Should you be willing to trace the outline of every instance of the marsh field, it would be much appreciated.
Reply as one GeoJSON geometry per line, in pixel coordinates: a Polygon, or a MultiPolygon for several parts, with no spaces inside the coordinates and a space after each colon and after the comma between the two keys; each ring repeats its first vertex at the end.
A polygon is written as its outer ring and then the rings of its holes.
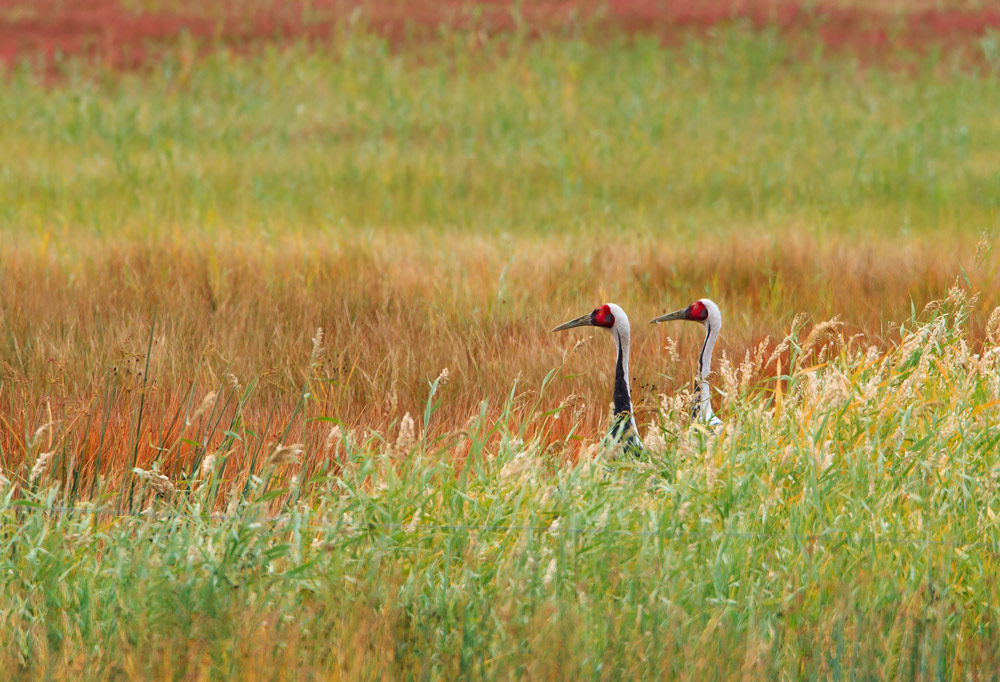
{"type": "Polygon", "coordinates": [[[1000,16],[978,3],[816,3],[793,12],[766,3],[523,3],[263,2],[215,7],[187,2],[60,2],[0,4],[0,666],[11,679],[995,679],[1000,668],[1000,257],[995,249],[1000,197],[1000,16]],[[632,391],[645,453],[631,460],[607,443],[615,346],[603,330],[548,331],[606,301],[620,304],[632,318],[632,391]],[[725,320],[711,382],[720,429],[691,424],[689,396],[704,332],[694,323],[645,324],[704,295],[719,303],[725,320]]]}

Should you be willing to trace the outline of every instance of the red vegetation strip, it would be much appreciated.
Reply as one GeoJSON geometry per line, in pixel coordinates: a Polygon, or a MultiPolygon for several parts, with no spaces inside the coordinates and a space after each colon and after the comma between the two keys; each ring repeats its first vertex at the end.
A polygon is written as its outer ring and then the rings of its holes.
{"type": "MultiPolygon", "coordinates": [[[[0,63],[10,63],[20,58],[41,56],[48,64],[56,54],[83,54],[97,57],[114,67],[135,67],[150,57],[150,46],[172,42],[183,30],[198,38],[216,40],[235,46],[264,42],[325,38],[341,23],[353,16],[363,16],[370,27],[396,41],[408,36],[430,35],[438,27],[508,32],[516,27],[511,0],[495,0],[477,3],[461,0],[287,0],[211,3],[179,0],[158,3],[167,9],[144,11],[129,10],[121,0],[0,0],[0,63]]],[[[902,47],[919,49],[928,45],[957,45],[982,36],[989,29],[1000,29],[1000,9],[914,9],[906,11],[845,6],[833,0],[823,3],[781,2],[766,0],[538,0],[523,5],[521,22],[532,31],[557,30],[572,21],[589,20],[626,32],[659,35],[667,40],[684,31],[697,31],[739,20],[747,21],[758,27],[773,26],[786,33],[810,29],[829,47],[876,54],[902,47]]]]}

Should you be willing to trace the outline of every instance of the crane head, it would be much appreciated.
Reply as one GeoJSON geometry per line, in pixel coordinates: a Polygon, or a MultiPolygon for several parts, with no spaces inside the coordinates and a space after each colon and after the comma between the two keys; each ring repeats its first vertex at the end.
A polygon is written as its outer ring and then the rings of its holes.
{"type": "Polygon", "coordinates": [[[624,319],[624,313],[621,308],[614,304],[605,304],[594,309],[591,313],[579,317],[562,324],[551,330],[555,332],[582,326],[591,326],[602,327],[610,329],[616,324],[616,314],[624,319]]]}
{"type": "Polygon", "coordinates": [[[711,317],[718,318],[721,322],[721,315],[717,305],[709,299],[699,299],[687,307],[653,319],[650,323],[654,323],[678,320],[685,320],[703,323],[711,317]]]}

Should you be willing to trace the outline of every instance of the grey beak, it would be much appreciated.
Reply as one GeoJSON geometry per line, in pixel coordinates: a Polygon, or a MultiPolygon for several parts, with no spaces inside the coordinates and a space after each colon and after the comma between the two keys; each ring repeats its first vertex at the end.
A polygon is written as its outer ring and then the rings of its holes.
{"type": "Polygon", "coordinates": [[[678,310],[650,320],[650,324],[669,321],[686,319],[687,308],[678,310]]]}
{"type": "Polygon", "coordinates": [[[591,326],[591,314],[587,314],[561,324],[550,331],[555,332],[582,326],[591,326]]]}

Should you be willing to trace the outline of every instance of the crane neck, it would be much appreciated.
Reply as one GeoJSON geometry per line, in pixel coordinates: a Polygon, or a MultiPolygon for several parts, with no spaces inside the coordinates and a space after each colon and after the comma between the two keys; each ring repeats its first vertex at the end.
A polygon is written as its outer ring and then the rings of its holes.
{"type": "Polygon", "coordinates": [[[700,420],[707,422],[712,420],[713,416],[711,404],[711,393],[708,378],[711,373],[711,364],[714,349],[721,325],[710,320],[706,324],[706,336],[699,357],[699,374],[700,394],[698,410],[700,420]]]}
{"type": "Polygon", "coordinates": [[[616,329],[612,331],[616,344],[616,369],[614,387],[614,406],[615,414],[632,413],[632,406],[629,379],[630,336],[626,330],[624,336],[620,330],[616,329]]]}
{"type": "Polygon", "coordinates": [[[622,329],[616,327],[612,331],[616,344],[616,367],[613,398],[615,416],[614,421],[613,433],[618,436],[623,436],[622,440],[628,448],[642,447],[634,418],[629,379],[630,331],[627,327],[622,329]]]}

